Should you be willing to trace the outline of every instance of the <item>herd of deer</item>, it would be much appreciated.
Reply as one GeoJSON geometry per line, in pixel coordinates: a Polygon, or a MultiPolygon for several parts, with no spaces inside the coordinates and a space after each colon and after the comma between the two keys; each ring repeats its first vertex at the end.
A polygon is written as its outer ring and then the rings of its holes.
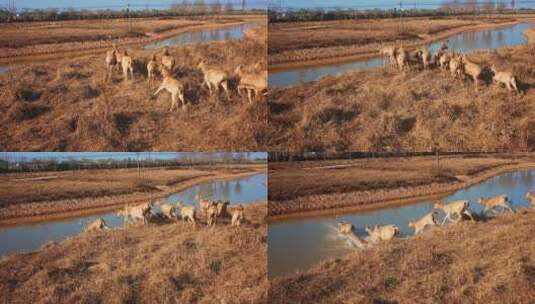
{"type": "MultiPolygon", "coordinates": [[[[136,222],[140,221],[146,224],[155,217],[173,221],[179,219],[179,214],[183,221],[197,225],[197,209],[193,206],[187,206],[179,201],[175,205],[162,202],[152,203],[152,202],[134,206],[127,206],[122,210],[118,212],[118,215],[124,218],[125,223],[136,222]],[[154,207],[159,206],[159,213],[154,207]]],[[[240,226],[244,219],[244,208],[241,204],[231,209],[227,207],[230,205],[230,201],[211,201],[200,198],[199,203],[201,212],[205,218],[207,226],[215,226],[218,220],[230,217],[231,226],[240,226]]],[[[85,232],[92,231],[105,230],[109,229],[104,219],[98,218],[86,227],[85,232]]]]}
{"type": "Polygon", "coordinates": [[[391,66],[396,67],[401,71],[419,66],[425,69],[436,67],[444,71],[449,71],[454,78],[467,76],[473,80],[475,85],[476,90],[485,70],[490,69],[493,75],[492,78],[493,83],[505,85],[509,91],[518,92],[517,80],[513,73],[508,71],[499,71],[494,64],[490,68],[482,66],[469,60],[465,54],[461,55],[454,52],[449,53],[447,44],[443,43],[436,54],[433,57],[426,47],[420,48],[411,52],[406,51],[402,46],[398,48],[390,46],[381,49],[380,53],[384,58],[385,62],[385,66],[391,66]]]}
{"type": "MultiPolygon", "coordinates": [[[[417,220],[409,221],[408,227],[414,229],[414,234],[416,235],[424,231],[424,229],[438,225],[437,217],[438,213],[436,210],[440,210],[444,212],[445,216],[441,224],[444,225],[447,219],[456,223],[461,220],[463,215],[468,216],[473,223],[475,221],[470,210],[470,205],[468,200],[460,200],[446,204],[440,201],[434,205],[434,210],[417,220]],[[455,216],[455,220],[451,217],[455,216]]],[[[372,243],[380,241],[387,241],[392,240],[395,236],[399,235],[399,227],[391,224],[389,225],[377,225],[372,228],[366,226],[365,230],[369,234],[368,241],[372,243]]],[[[497,207],[501,207],[503,211],[507,210],[513,213],[508,197],[504,195],[500,195],[492,198],[480,198],[478,203],[483,206],[483,214],[490,210],[495,211],[497,207]]],[[[337,228],[340,233],[346,235],[356,236],[353,231],[354,227],[353,224],[345,222],[339,222],[337,228]]],[[[527,192],[526,197],[532,206],[535,207],[535,192],[527,192]]]]}
{"type": "MultiPolygon", "coordinates": [[[[197,66],[204,75],[202,86],[207,86],[211,97],[214,90],[218,93],[221,87],[224,90],[228,98],[230,98],[229,80],[233,77],[238,78],[237,93],[241,96],[245,92],[250,103],[266,94],[267,90],[267,70],[260,71],[260,63],[257,63],[252,70],[257,72],[245,72],[240,64],[235,70],[234,75],[216,66],[208,66],[204,60],[200,60],[197,66]]],[[[178,107],[179,99],[183,108],[187,105],[184,97],[185,87],[184,83],[174,77],[176,62],[174,57],[170,55],[169,51],[165,49],[158,62],[156,55],[153,55],[147,64],[147,76],[149,88],[152,88],[158,71],[161,73],[163,79],[161,84],[153,95],[157,95],[163,90],[168,91],[171,95],[171,106],[169,112],[178,107]]],[[[111,50],[107,51],[105,60],[106,66],[106,82],[110,79],[116,69],[121,68],[124,80],[133,79],[133,60],[126,50],[122,52],[118,50],[117,45],[114,44],[111,50]]]]}

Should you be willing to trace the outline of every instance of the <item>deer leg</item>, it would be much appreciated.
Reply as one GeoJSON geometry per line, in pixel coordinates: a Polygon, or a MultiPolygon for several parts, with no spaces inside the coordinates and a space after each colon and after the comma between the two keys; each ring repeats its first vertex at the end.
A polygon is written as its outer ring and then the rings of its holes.
{"type": "Polygon", "coordinates": [[[228,87],[228,83],[226,80],[222,82],[221,85],[226,93],[228,99],[230,99],[230,95],[228,87]]]}

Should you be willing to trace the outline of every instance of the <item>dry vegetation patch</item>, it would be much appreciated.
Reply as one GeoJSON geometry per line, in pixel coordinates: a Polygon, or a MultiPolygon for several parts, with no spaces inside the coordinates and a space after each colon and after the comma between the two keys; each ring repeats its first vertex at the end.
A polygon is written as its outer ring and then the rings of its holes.
{"type": "Polygon", "coordinates": [[[479,222],[475,224],[464,222],[460,224],[437,229],[406,240],[397,240],[368,249],[350,254],[346,257],[324,263],[307,272],[274,279],[271,285],[269,296],[270,303],[306,303],[310,302],[333,303],[474,303],[520,303],[533,301],[535,297],[534,287],[535,249],[535,212],[523,210],[519,214],[507,215],[485,223],[479,222]]]}
{"type": "Polygon", "coordinates": [[[10,303],[46,302],[65,303],[265,303],[267,294],[267,234],[265,221],[266,207],[263,203],[245,207],[246,223],[239,227],[232,227],[227,224],[218,224],[214,229],[203,226],[193,227],[189,224],[180,222],[145,226],[135,226],[103,232],[90,233],[71,238],[61,243],[51,243],[34,253],[13,255],[0,260],[0,292],[5,300],[10,303]]]}
{"type": "Polygon", "coordinates": [[[318,81],[270,91],[269,101],[270,116],[269,145],[272,150],[311,151],[337,150],[354,151],[430,151],[437,145],[443,150],[454,151],[530,151],[535,149],[534,121],[531,115],[535,110],[535,103],[532,91],[535,75],[532,71],[535,66],[535,48],[530,46],[503,49],[493,52],[481,52],[470,55],[470,59],[487,67],[494,63],[502,69],[511,69],[518,79],[522,94],[512,94],[502,87],[490,84],[487,74],[487,85],[481,86],[477,93],[471,80],[453,79],[450,74],[436,69],[401,73],[392,69],[375,69],[350,73],[335,77],[329,76],[318,81]]]}
{"type": "MultiPolygon", "coordinates": [[[[265,102],[250,104],[236,92],[237,79],[233,78],[231,82],[232,93],[229,100],[224,94],[210,96],[207,89],[202,87],[203,75],[196,65],[202,58],[232,74],[239,64],[248,67],[260,62],[265,69],[266,44],[252,39],[191,45],[170,49],[178,64],[174,76],[186,85],[185,98],[189,108],[185,111],[167,112],[172,98],[165,92],[155,97],[151,96],[157,88],[148,88],[146,64],[155,51],[134,50],[129,53],[134,59],[134,81],[123,82],[119,73],[114,74],[111,82],[105,82],[104,56],[90,56],[22,67],[0,76],[0,111],[0,145],[4,150],[15,151],[23,150],[28,151],[112,151],[119,150],[137,151],[144,150],[195,151],[233,150],[245,151],[264,150],[266,141],[267,109],[265,102]]],[[[159,85],[161,77],[155,82],[159,85]]]]}

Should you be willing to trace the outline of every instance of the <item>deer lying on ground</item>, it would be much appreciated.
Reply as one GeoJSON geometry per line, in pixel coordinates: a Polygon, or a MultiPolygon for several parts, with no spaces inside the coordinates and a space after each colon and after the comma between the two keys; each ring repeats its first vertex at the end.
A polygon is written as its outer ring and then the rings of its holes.
{"type": "Polygon", "coordinates": [[[156,73],[158,66],[155,55],[153,55],[147,64],[147,72],[148,84],[151,89],[153,85],[156,75],[156,73]]]}
{"type": "Polygon", "coordinates": [[[469,206],[469,202],[466,200],[459,200],[461,201],[456,201],[446,204],[439,202],[434,205],[434,208],[441,210],[446,213],[446,215],[441,225],[444,225],[447,219],[452,220],[451,215],[456,214],[458,218],[455,222],[457,222],[461,220],[463,214],[467,215],[474,223],[474,219],[470,211],[469,206]]]}
{"type": "Polygon", "coordinates": [[[367,226],[365,229],[369,235],[372,240],[377,241],[388,241],[392,240],[395,236],[399,234],[399,229],[398,227],[394,225],[390,225],[378,226],[377,225],[372,228],[371,228],[367,226]]]}
{"type": "Polygon", "coordinates": [[[181,214],[182,220],[186,222],[191,222],[195,227],[196,223],[196,219],[195,221],[196,213],[195,207],[191,206],[185,206],[182,202],[178,201],[177,203],[177,207],[181,210],[181,214]]]}
{"type": "Polygon", "coordinates": [[[253,96],[252,98],[253,92],[255,98],[264,94],[267,90],[267,71],[263,71],[255,74],[251,73],[245,73],[242,71],[242,67],[241,65],[237,67],[235,72],[238,76],[240,80],[238,87],[238,92],[241,97],[241,91],[244,90],[247,92],[248,99],[250,103],[253,103],[253,96]]]}
{"type": "Polygon", "coordinates": [[[493,82],[497,84],[504,84],[507,88],[509,91],[513,90],[518,93],[518,88],[516,79],[511,72],[506,72],[498,71],[496,67],[492,64],[491,69],[494,74],[493,77],[493,82]]]}
{"type": "Polygon", "coordinates": [[[163,66],[167,68],[171,73],[174,71],[175,65],[175,58],[171,56],[170,55],[167,49],[165,49],[163,54],[161,58],[161,62],[163,66]]]}
{"type": "Polygon", "coordinates": [[[232,213],[231,226],[240,226],[242,221],[244,218],[244,207],[241,205],[239,205],[239,206],[233,209],[231,213],[232,213]]]}
{"type": "Polygon", "coordinates": [[[104,220],[105,219],[99,218],[93,222],[89,225],[87,227],[84,231],[85,232],[100,231],[105,229],[109,229],[109,228],[104,220]]]}
{"type": "Polygon", "coordinates": [[[121,68],[122,66],[123,76],[125,81],[128,80],[130,74],[132,81],[134,77],[133,74],[133,62],[132,57],[129,56],[126,50],[125,50],[121,60],[121,68]]]}
{"type": "Polygon", "coordinates": [[[429,213],[418,220],[416,221],[409,221],[408,226],[409,227],[414,229],[415,230],[414,234],[416,235],[420,233],[428,226],[433,226],[437,225],[437,222],[435,216],[436,216],[436,212],[431,212],[429,213]]]}
{"type": "Polygon", "coordinates": [[[508,210],[512,213],[515,213],[509,205],[509,201],[508,197],[504,195],[500,195],[492,198],[487,198],[481,197],[478,202],[484,207],[483,213],[484,213],[488,210],[493,209],[499,206],[503,208],[503,210],[508,210]]]}
{"type": "Polygon", "coordinates": [[[230,94],[228,86],[229,74],[222,70],[215,68],[207,66],[205,62],[201,60],[199,64],[198,63],[198,67],[203,73],[204,77],[203,84],[207,86],[211,96],[213,92],[212,90],[214,87],[218,93],[219,91],[219,87],[222,86],[228,98],[230,98],[230,94]]]}
{"type": "Polygon", "coordinates": [[[106,81],[110,79],[110,78],[113,74],[113,72],[117,64],[116,55],[116,50],[114,49],[107,51],[105,60],[106,66],[106,81]]]}
{"type": "Polygon", "coordinates": [[[470,61],[468,59],[466,55],[462,55],[462,61],[464,65],[464,69],[463,70],[465,74],[471,77],[474,81],[476,92],[478,88],[479,78],[480,78],[483,71],[482,67],[477,64],[470,61]]]}
{"type": "Polygon", "coordinates": [[[171,94],[171,98],[172,102],[169,111],[172,111],[174,107],[178,108],[178,101],[179,99],[184,110],[186,105],[184,95],[185,88],[183,84],[178,80],[172,77],[171,72],[165,67],[161,66],[160,68],[163,79],[162,83],[153,96],[157,96],[162,90],[166,90],[171,94]]]}

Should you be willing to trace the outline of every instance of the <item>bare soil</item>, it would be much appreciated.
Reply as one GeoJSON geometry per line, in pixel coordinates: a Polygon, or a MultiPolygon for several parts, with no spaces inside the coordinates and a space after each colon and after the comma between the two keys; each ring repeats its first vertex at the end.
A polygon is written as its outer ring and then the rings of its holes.
{"type": "Polygon", "coordinates": [[[202,224],[196,227],[182,222],[131,226],[125,228],[108,231],[82,234],[59,243],[49,243],[36,252],[5,257],[0,262],[0,294],[7,303],[266,303],[268,286],[267,271],[267,232],[265,218],[267,205],[263,203],[246,206],[245,215],[247,222],[240,227],[232,227],[227,223],[219,223],[215,228],[208,228],[202,224]]]}
{"type": "Polygon", "coordinates": [[[494,64],[501,70],[512,71],[520,85],[521,93],[508,92],[505,88],[491,83],[489,73],[485,72],[477,91],[472,80],[467,78],[453,78],[449,72],[443,72],[437,69],[400,72],[390,68],[380,68],[325,77],[318,81],[300,84],[292,87],[271,90],[269,98],[269,148],[275,151],[430,151],[436,147],[448,151],[535,151],[535,121],[530,113],[535,111],[533,88],[535,76],[532,72],[535,66],[535,47],[530,45],[499,49],[495,52],[480,52],[469,55],[469,59],[485,67],[494,64]]]}
{"type": "Polygon", "coordinates": [[[350,254],[343,258],[326,262],[306,272],[273,279],[269,293],[269,303],[464,303],[529,303],[535,300],[534,284],[535,280],[535,213],[531,210],[523,210],[514,215],[508,214],[487,222],[471,223],[467,221],[439,228],[405,240],[399,239],[350,254]]]}

